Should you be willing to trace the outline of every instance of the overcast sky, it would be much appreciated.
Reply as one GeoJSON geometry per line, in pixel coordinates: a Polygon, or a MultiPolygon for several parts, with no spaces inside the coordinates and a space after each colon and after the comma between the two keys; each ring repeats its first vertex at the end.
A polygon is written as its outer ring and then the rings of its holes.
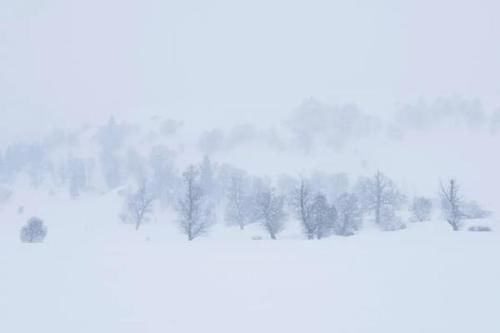
{"type": "Polygon", "coordinates": [[[277,118],[296,106],[305,98],[313,96],[328,103],[358,103],[368,112],[384,112],[388,106],[422,97],[457,95],[481,98],[486,105],[500,106],[500,2],[496,0],[383,0],[303,1],[283,0],[188,0],[178,1],[156,0],[0,0],[0,112],[16,119],[29,114],[38,122],[49,122],[64,119],[88,119],[107,117],[111,113],[118,115],[137,115],[156,112],[176,118],[193,118],[201,116],[210,124],[224,120],[246,121],[255,116],[277,118]]]}

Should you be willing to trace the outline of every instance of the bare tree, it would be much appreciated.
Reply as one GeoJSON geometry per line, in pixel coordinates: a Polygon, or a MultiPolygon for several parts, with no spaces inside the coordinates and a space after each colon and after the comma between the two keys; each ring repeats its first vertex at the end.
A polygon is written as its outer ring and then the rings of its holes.
{"type": "Polygon", "coordinates": [[[231,225],[238,225],[242,231],[245,227],[245,226],[252,222],[250,214],[251,214],[251,197],[249,193],[248,180],[242,172],[236,172],[231,176],[227,190],[227,201],[225,215],[226,222],[231,225]]]}
{"type": "Polygon", "coordinates": [[[284,197],[280,195],[276,195],[274,189],[267,187],[256,194],[255,200],[254,215],[268,233],[273,240],[277,239],[277,234],[281,232],[284,228],[286,219],[286,215],[284,211],[284,197]]]}
{"type": "Polygon", "coordinates": [[[417,197],[413,199],[410,209],[410,211],[412,215],[412,220],[420,222],[427,221],[429,221],[431,217],[432,209],[432,202],[430,199],[423,197],[417,197]]]}
{"type": "Polygon", "coordinates": [[[355,231],[359,230],[362,220],[362,210],[360,206],[359,200],[355,194],[345,193],[340,195],[337,201],[337,205],[336,205],[338,217],[335,226],[335,234],[343,236],[348,236],[353,235],[355,231]]]}
{"type": "Polygon", "coordinates": [[[140,182],[138,187],[136,191],[128,195],[127,195],[124,209],[124,213],[122,215],[122,220],[135,224],[136,231],[139,229],[143,222],[147,221],[152,213],[153,209],[154,196],[153,195],[149,188],[147,181],[144,179],[140,181],[140,182]]]}
{"type": "Polygon", "coordinates": [[[22,242],[29,243],[36,243],[43,242],[47,234],[47,229],[44,225],[43,221],[37,217],[33,217],[28,220],[27,225],[22,228],[20,236],[22,242]]]}
{"type": "Polygon", "coordinates": [[[292,194],[291,203],[292,207],[301,223],[302,228],[305,234],[308,239],[314,239],[316,228],[317,227],[312,217],[313,205],[312,195],[309,187],[304,179],[301,179],[299,185],[292,194]]]}
{"type": "Polygon", "coordinates": [[[194,166],[190,166],[183,174],[185,189],[185,194],[178,200],[177,210],[179,217],[178,221],[182,231],[187,235],[189,241],[191,241],[207,232],[214,222],[213,210],[199,184],[199,173],[194,166]]]}
{"type": "Polygon", "coordinates": [[[460,189],[458,185],[454,179],[452,179],[446,184],[441,184],[440,189],[440,194],[442,206],[442,210],[447,221],[451,226],[454,231],[460,230],[464,216],[463,209],[463,199],[460,193],[460,189]]]}
{"type": "Polygon", "coordinates": [[[403,227],[400,222],[397,222],[396,219],[387,219],[387,217],[394,216],[393,212],[400,208],[405,199],[404,195],[399,191],[393,181],[386,176],[382,172],[377,172],[373,177],[360,180],[358,184],[358,191],[365,209],[373,212],[375,223],[383,229],[393,230],[400,226],[403,227]],[[395,223],[399,225],[394,225],[395,223]]]}

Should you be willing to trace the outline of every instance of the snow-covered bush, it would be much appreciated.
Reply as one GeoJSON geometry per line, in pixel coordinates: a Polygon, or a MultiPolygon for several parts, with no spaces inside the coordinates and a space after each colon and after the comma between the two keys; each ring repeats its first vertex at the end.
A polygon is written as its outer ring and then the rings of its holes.
{"type": "Polygon", "coordinates": [[[488,226],[472,226],[468,228],[468,231],[477,232],[490,232],[493,230],[488,226]]]}
{"type": "Polygon", "coordinates": [[[379,226],[381,226],[381,230],[386,231],[397,231],[401,230],[406,229],[406,225],[405,224],[399,215],[397,214],[395,210],[386,208],[383,208],[380,215],[381,217],[382,224],[379,226]]]}
{"type": "Polygon", "coordinates": [[[490,217],[493,213],[490,211],[486,210],[482,207],[475,201],[472,201],[464,203],[463,208],[463,213],[465,218],[468,219],[481,219],[490,217]]]}
{"type": "Polygon", "coordinates": [[[411,216],[411,221],[418,222],[429,221],[431,217],[432,209],[432,202],[430,199],[423,197],[414,198],[410,208],[411,216]]]}
{"type": "Polygon", "coordinates": [[[37,217],[33,217],[28,220],[27,226],[26,224],[23,228],[22,227],[20,237],[22,242],[27,243],[38,243],[43,242],[47,234],[47,229],[43,222],[44,221],[37,217]]]}
{"type": "Polygon", "coordinates": [[[360,228],[362,223],[362,210],[359,203],[357,196],[354,194],[348,193],[344,193],[338,198],[336,207],[338,216],[335,225],[335,234],[342,236],[350,236],[354,235],[356,230],[357,232],[360,228]]]}

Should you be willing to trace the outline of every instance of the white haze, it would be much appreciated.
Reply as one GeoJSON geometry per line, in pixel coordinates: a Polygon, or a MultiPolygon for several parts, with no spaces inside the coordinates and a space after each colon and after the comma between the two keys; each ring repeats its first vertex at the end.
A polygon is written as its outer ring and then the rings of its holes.
{"type": "Polygon", "coordinates": [[[0,332],[162,333],[166,332],[403,333],[500,333],[499,197],[500,181],[500,0],[491,0],[45,0],[0,0],[0,332]]]}
{"type": "Polygon", "coordinates": [[[0,8],[0,108],[3,130],[20,132],[25,127],[53,126],[63,121],[67,124],[106,119],[110,114],[136,118],[152,114],[162,114],[210,126],[249,121],[270,123],[280,121],[305,98],[313,97],[330,104],[355,103],[368,113],[385,114],[395,112],[398,106],[422,97],[432,99],[443,96],[461,96],[480,99],[488,109],[499,107],[500,47],[500,24],[496,16],[500,9],[500,4],[495,0],[465,1],[446,0],[436,1],[346,1],[263,1],[228,1],[93,0],[81,1],[49,0],[1,0],[0,8]]]}

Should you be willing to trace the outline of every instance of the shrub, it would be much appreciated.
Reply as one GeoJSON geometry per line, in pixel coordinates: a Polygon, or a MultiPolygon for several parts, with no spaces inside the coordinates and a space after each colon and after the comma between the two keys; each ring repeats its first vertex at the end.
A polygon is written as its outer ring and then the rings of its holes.
{"type": "Polygon", "coordinates": [[[416,197],[413,201],[410,208],[410,211],[412,215],[411,220],[414,222],[421,222],[430,220],[432,212],[432,202],[430,199],[422,197],[416,197]]]}
{"type": "Polygon", "coordinates": [[[468,228],[468,231],[477,232],[488,232],[492,231],[490,227],[486,226],[472,226],[468,228]]]}
{"type": "Polygon", "coordinates": [[[28,220],[27,224],[21,230],[20,238],[22,242],[29,243],[38,243],[43,241],[47,235],[47,229],[44,225],[43,220],[37,217],[33,217],[28,220]]]}
{"type": "Polygon", "coordinates": [[[491,211],[486,210],[480,206],[477,202],[473,201],[464,204],[463,210],[463,214],[465,218],[470,219],[481,219],[491,217],[492,213],[491,211]]]}

